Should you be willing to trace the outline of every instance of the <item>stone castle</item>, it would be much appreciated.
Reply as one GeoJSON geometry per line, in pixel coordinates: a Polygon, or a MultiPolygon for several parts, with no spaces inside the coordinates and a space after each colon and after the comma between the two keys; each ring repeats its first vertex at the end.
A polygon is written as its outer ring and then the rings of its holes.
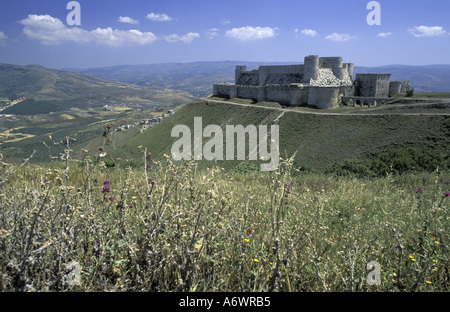
{"type": "Polygon", "coordinates": [[[253,99],[259,102],[276,102],[286,106],[308,106],[323,109],[332,109],[344,105],[350,106],[365,105],[369,106],[385,103],[393,96],[399,93],[403,93],[411,89],[411,81],[390,81],[391,74],[357,74],[354,80],[354,63],[343,63],[343,57],[320,57],[312,55],[305,57],[303,65],[261,66],[256,70],[247,71],[245,66],[237,66],[235,73],[235,83],[221,83],[213,85],[213,95],[230,99],[235,98],[253,99]]]}

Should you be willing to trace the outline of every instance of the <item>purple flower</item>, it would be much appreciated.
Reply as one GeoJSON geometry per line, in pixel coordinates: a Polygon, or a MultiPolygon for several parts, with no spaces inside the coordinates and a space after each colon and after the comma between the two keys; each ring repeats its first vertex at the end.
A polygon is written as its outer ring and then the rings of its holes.
{"type": "Polygon", "coordinates": [[[149,181],[149,183],[153,184],[151,185],[155,184],[155,181],[154,180],[150,178],[149,181]]]}
{"type": "Polygon", "coordinates": [[[445,195],[445,197],[450,197],[450,192],[446,192],[445,195]]]}
{"type": "Polygon", "coordinates": [[[110,201],[114,201],[114,197],[112,196],[110,197],[109,198],[110,201]]]}
{"type": "Polygon", "coordinates": [[[103,147],[98,147],[98,151],[99,150],[103,152],[104,151],[103,147]]]}
{"type": "Polygon", "coordinates": [[[290,184],[286,184],[285,186],[285,190],[288,194],[289,192],[290,194],[291,186],[290,184]]]}
{"type": "Polygon", "coordinates": [[[423,193],[423,191],[421,187],[418,187],[416,191],[416,193],[423,193]]]}
{"type": "Polygon", "coordinates": [[[112,192],[111,191],[111,189],[109,187],[105,186],[102,188],[102,193],[104,194],[112,192]]]}

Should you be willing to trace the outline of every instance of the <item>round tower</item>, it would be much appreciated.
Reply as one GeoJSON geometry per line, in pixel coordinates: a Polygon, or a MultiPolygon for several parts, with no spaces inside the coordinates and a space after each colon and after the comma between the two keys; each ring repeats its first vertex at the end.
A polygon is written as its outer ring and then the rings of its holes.
{"type": "Polygon", "coordinates": [[[310,83],[310,79],[317,80],[318,76],[320,60],[319,56],[313,55],[311,55],[304,58],[304,68],[303,83],[310,83]]]}

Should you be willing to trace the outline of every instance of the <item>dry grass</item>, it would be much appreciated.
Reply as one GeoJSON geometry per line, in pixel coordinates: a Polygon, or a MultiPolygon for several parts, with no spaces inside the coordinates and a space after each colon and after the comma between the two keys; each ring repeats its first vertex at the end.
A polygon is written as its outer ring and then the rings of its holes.
{"type": "Polygon", "coordinates": [[[199,170],[195,162],[175,163],[168,157],[162,162],[154,162],[149,154],[143,150],[147,166],[143,169],[126,168],[120,165],[108,169],[100,159],[87,157],[83,163],[70,165],[67,160],[71,150],[67,149],[60,164],[49,166],[24,165],[20,167],[5,166],[0,176],[0,291],[9,291],[302,291],[446,291],[450,290],[449,249],[448,176],[443,174],[395,176],[369,180],[333,178],[329,176],[291,173],[291,160],[283,160],[278,171],[270,173],[257,172],[244,175],[217,168],[199,170]],[[371,260],[380,263],[381,286],[370,286],[367,282],[367,265],[371,260]],[[70,263],[79,263],[81,284],[67,283],[71,268],[70,263]]]}

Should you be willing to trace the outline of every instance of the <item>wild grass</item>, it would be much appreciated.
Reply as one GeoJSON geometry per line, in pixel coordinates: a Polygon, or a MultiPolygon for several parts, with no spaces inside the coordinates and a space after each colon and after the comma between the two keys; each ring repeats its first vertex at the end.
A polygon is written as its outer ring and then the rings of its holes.
{"type": "Polygon", "coordinates": [[[134,169],[118,162],[114,168],[107,168],[100,157],[85,157],[81,163],[69,163],[70,151],[67,147],[60,162],[44,165],[23,164],[19,166],[4,164],[0,176],[0,291],[188,291],[313,292],[342,291],[450,291],[449,254],[449,188],[450,176],[437,172],[433,174],[395,175],[370,179],[342,178],[325,175],[292,172],[292,159],[284,159],[276,172],[251,172],[242,174],[220,168],[200,169],[195,161],[176,163],[169,157],[156,162],[146,150],[142,150],[143,168],[134,169]],[[367,264],[373,261],[379,264],[380,285],[369,285],[366,277],[374,272],[367,264]],[[74,267],[79,269],[79,279],[72,280],[74,267]]]}

